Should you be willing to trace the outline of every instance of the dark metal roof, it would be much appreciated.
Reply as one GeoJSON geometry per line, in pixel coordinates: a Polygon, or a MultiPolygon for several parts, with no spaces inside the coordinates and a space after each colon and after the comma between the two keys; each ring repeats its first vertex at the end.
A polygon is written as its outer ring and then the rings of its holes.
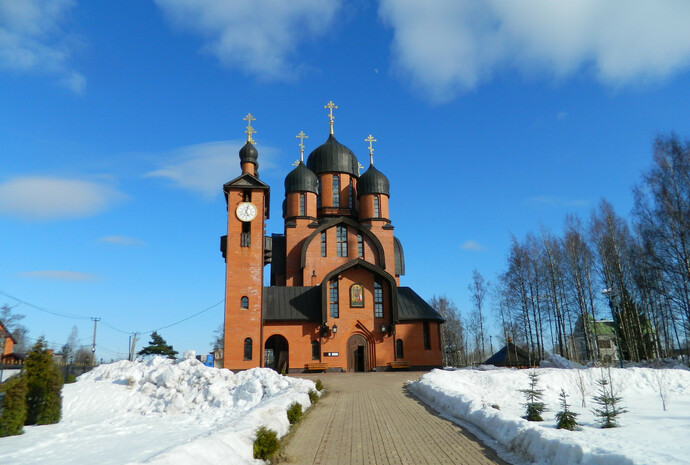
{"type": "Polygon", "coordinates": [[[307,160],[307,167],[315,173],[318,174],[330,172],[340,172],[347,173],[355,177],[359,177],[358,161],[356,157],[350,149],[338,142],[331,133],[326,142],[312,151],[307,160]]]}
{"type": "Polygon", "coordinates": [[[440,314],[409,287],[398,287],[398,318],[400,321],[409,320],[432,320],[445,321],[440,314]]]}
{"type": "Polygon", "coordinates": [[[399,239],[394,236],[394,249],[395,269],[395,273],[397,276],[401,276],[405,275],[405,264],[404,253],[402,245],[399,239]]]}
{"type": "Polygon", "coordinates": [[[357,185],[357,193],[358,197],[365,194],[384,194],[390,197],[389,181],[385,175],[375,168],[373,164],[360,176],[357,185]]]}
{"type": "Polygon", "coordinates": [[[279,286],[263,287],[263,319],[269,321],[308,321],[321,322],[321,291],[320,286],[307,287],[295,286],[291,287],[279,286]]]}
{"type": "Polygon", "coordinates": [[[487,365],[504,366],[530,366],[530,361],[529,354],[525,351],[521,349],[511,342],[508,342],[505,346],[483,363],[487,365]]]}
{"type": "Polygon", "coordinates": [[[254,163],[257,171],[259,166],[258,159],[258,152],[256,148],[251,144],[248,140],[245,145],[240,149],[239,154],[240,159],[241,163],[249,162],[254,163]]]}
{"type": "Polygon", "coordinates": [[[318,194],[318,179],[314,172],[305,166],[301,160],[297,167],[288,174],[285,179],[285,194],[293,192],[310,192],[318,194]]]}

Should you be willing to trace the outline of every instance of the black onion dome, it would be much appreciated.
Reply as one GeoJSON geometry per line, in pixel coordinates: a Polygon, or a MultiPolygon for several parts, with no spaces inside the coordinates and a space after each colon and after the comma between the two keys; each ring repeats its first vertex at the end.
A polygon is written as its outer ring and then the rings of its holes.
{"type": "Polygon", "coordinates": [[[300,162],[297,167],[290,172],[285,179],[285,191],[286,195],[292,192],[311,192],[317,194],[318,192],[318,180],[316,174],[311,170],[305,166],[303,162],[300,162]]]}
{"type": "Polygon", "coordinates": [[[331,134],[326,142],[312,151],[307,160],[307,167],[318,175],[319,174],[329,172],[336,172],[347,173],[355,177],[359,177],[358,162],[356,157],[350,149],[338,142],[332,134],[331,134]]]}
{"type": "Polygon", "coordinates": [[[247,141],[245,145],[240,149],[239,154],[240,159],[241,163],[251,162],[255,165],[258,170],[258,152],[256,148],[252,144],[250,141],[247,141]]]}
{"type": "Polygon", "coordinates": [[[385,175],[375,168],[373,164],[360,176],[357,186],[358,197],[365,194],[384,194],[390,198],[389,187],[389,181],[385,175]]]}

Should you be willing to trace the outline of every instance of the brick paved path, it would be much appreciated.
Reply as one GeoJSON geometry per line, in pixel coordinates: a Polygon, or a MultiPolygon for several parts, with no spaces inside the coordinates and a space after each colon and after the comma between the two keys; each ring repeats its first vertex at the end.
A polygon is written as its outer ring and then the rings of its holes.
{"type": "Polygon", "coordinates": [[[290,464],[305,465],[420,465],[424,464],[435,465],[447,464],[462,465],[508,464],[464,429],[438,416],[404,389],[404,381],[418,378],[420,373],[357,373],[325,374],[304,376],[313,379],[321,379],[328,393],[323,397],[293,434],[286,448],[287,460],[290,464]]]}

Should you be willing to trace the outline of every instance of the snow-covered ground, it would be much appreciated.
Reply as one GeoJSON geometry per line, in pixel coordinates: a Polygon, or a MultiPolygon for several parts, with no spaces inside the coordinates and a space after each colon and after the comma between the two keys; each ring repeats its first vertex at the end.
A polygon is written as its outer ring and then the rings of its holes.
{"type": "Polygon", "coordinates": [[[281,437],[290,429],[285,411],[291,403],[297,401],[306,409],[310,406],[308,392],[316,387],[312,381],[281,376],[272,370],[258,368],[234,374],[228,370],[209,368],[194,359],[193,353],[186,353],[184,359],[175,361],[159,357],[143,362],[122,361],[101,366],[80,377],[78,382],[63,387],[63,417],[60,423],[53,425],[24,427],[24,435],[0,439],[0,464],[25,465],[113,465],[136,464],[196,465],[225,463],[242,465],[264,463],[252,458],[253,435],[258,426],[264,425],[278,432],[281,437]]]}
{"type": "MultiPolygon", "coordinates": [[[[600,368],[538,368],[539,387],[545,391],[543,400],[548,408],[543,422],[529,422],[521,418],[524,414],[524,396],[519,390],[529,388],[528,370],[500,369],[493,367],[481,367],[477,369],[435,370],[423,376],[421,380],[409,385],[411,391],[446,417],[470,429],[507,459],[516,464],[595,465],[673,465],[690,463],[690,373],[687,369],[611,368],[611,377],[622,398],[621,404],[629,411],[619,417],[620,428],[600,429],[591,410],[596,405],[591,398],[599,392],[595,380],[603,376],[600,368]],[[569,396],[570,409],[579,414],[577,418],[582,427],[581,431],[556,430],[555,414],[560,408],[558,395],[562,387],[569,396]],[[582,397],[577,383],[580,375],[586,387],[586,407],[582,407],[582,397]],[[659,387],[668,393],[667,411],[663,410],[659,387]]],[[[551,366],[564,365],[556,357],[551,366]]]]}

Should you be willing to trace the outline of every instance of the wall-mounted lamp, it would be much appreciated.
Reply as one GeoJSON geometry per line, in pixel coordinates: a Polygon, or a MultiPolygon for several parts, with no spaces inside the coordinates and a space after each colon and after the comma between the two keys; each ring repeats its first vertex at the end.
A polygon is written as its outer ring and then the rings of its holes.
{"type": "Polygon", "coordinates": [[[386,326],[385,324],[381,324],[381,327],[380,328],[382,333],[385,333],[386,331],[386,326]]]}
{"type": "Polygon", "coordinates": [[[338,329],[336,324],[334,324],[332,328],[333,335],[334,334],[336,334],[338,329]]]}

